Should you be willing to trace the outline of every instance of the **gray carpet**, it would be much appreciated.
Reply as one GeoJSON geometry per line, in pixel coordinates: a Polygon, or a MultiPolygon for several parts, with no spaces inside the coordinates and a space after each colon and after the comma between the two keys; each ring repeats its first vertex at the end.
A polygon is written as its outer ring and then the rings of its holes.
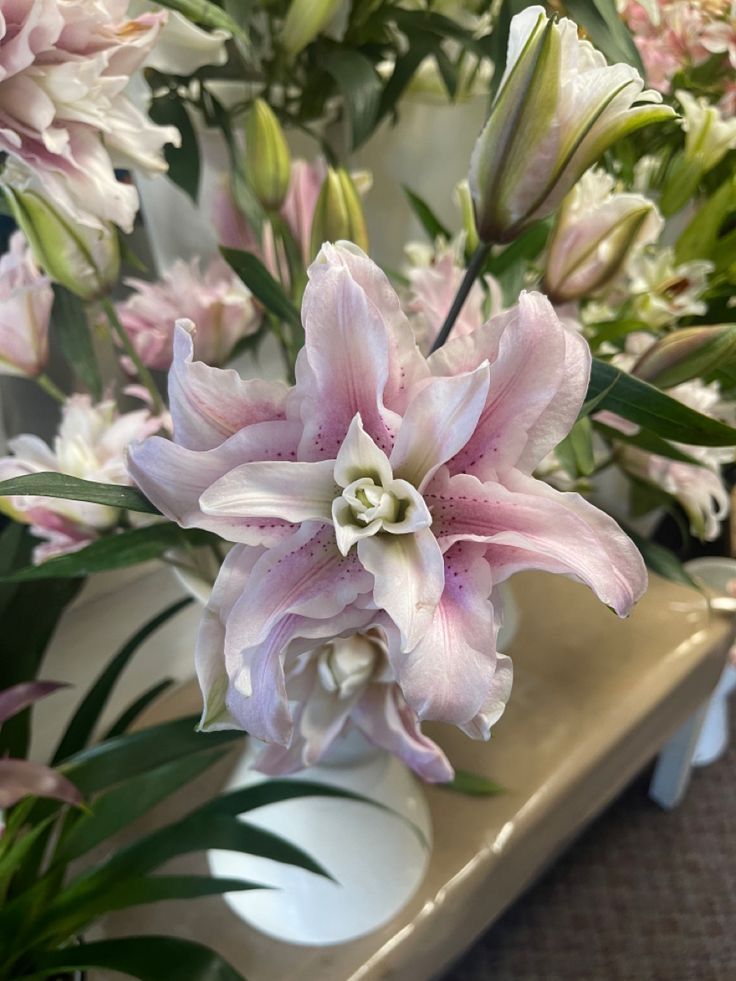
{"type": "Polygon", "coordinates": [[[636,781],[585,833],[542,880],[493,926],[446,976],[443,981],[736,981],[736,744],[714,765],[694,772],[688,795],[677,810],[665,814],[647,799],[647,776],[636,781]]]}

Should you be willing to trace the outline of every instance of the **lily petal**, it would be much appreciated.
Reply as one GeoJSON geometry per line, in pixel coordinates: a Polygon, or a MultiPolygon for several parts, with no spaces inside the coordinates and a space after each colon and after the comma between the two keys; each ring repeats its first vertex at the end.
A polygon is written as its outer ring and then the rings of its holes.
{"type": "Polygon", "coordinates": [[[382,534],[360,540],[357,546],[358,558],[363,566],[374,578],[373,595],[376,605],[387,612],[400,631],[402,650],[410,650],[415,646],[430,626],[435,608],[441,597],[444,583],[444,565],[441,551],[431,530],[426,527],[408,535],[382,534]]]}
{"type": "Polygon", "coordinates": [[[491,570],[484,557],[485,546],[470,542],[458,542],[445,555],[445,586],[430,625],[417,644],[409,653],[393,658],[399,683],[409,704],[421,719],[435,719],[462,725],[474,719],[486,704],[492,690],[496,668],[495,640],[497,631],[490,596],[492,584],[491,570]]]}
{"type": "Polygon", "coordinates": [[[410,404],[404,417],[390,459],[391,465],[396,476],[406,479],[421,491],[435,473],[438,467],[457,454],[473,435],[488,395],[490,379],[488,363],[484,362],[472,371],[459,375],[434,378],[426,382],[410,404]]]}
{"type": "Polygon", "coordinates": [[[346,487],[355,480],[368,475],[375,475],[379,478],[378,482],[385,487],[392,481],[393,473],[388,457],[365,431],[359,412],[352,419],[345,438],[334,462],[334,479],[342,488],[346,487]]]}
{"type": "Polygon", "coordinates": [[[513,668],[511,658],[497,651],[495,670],[491,687],[485,702],[477,714],[470,722],[459,727],[465,734],[474,739],[487,741],[490,737],[492,728],[502,715],[510,697],[513,683],[513,668]]]}
{"type": "Polygon", "coordinates": [[[23,759],[0,759],[0,808],[5,809],[13,806],[28,795],[55,799],[73,805],[81,803],[83,794],[62,774],[40,763],[23,759]]]}
{"type": "Polygon", "coordinates": [[[334,461],[320,461],[311,463],[287,462],[252,462],[236,467],[214,482],[200,497],[200,506],[205,515],[253,518],[259,517],[278,518],[291,522],[316,521],[330,521],[331,506],[337,492],[333,475],[334,461]]]}

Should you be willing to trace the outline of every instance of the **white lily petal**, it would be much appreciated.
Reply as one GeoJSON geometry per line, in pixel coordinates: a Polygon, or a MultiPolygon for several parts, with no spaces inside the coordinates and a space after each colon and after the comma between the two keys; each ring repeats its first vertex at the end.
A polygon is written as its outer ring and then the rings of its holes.
{"type": "Polygon", "coordinates": [[[314,463],[282,462],[248,463],[235,468],[213,483],[200,497],[200,506],[205,514],[221,516],[228,515],[243,517],[275,517],[294,522],[330,519],[332,501],[337,491],[332,474],[334,461],[322,461],[314,463]]]}
{"type": "Polygon", "coordinates": [[[391,481],[393,476],[391,466],[386,455],[364,430],[361,417],[358,412],[352,420],[345,438],[338,452],[334,467],[334,479],[343,488],[358,479],[375,475],[377,484],[387,486],[391,481]]]}

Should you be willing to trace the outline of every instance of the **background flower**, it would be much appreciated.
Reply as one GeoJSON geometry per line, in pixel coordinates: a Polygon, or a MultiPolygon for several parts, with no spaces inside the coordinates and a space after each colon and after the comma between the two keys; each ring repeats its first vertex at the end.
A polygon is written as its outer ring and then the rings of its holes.
{"type": "Polygon", "coordinates": [[[36,266],[26,240],[21,232],[17,231],[10,237],[9,250],[0,259],[0,374],[37,376],[45,370],[48,354],[48,329],[53,301],[53,291],[48,279],[36,266]]]}

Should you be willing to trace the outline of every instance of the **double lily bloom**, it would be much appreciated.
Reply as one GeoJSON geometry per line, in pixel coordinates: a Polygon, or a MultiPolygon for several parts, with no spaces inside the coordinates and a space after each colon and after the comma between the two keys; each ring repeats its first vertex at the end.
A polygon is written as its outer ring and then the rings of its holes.
{"type": "Polygon", "coordinates": [[[516,571],[532,568],[570,575],[588,585],[620,615],[626,614],[647,585],[641,556],[612,519],[576,494],[560,493],[530,475],[537,464],[571,429],[586,393],[591,360],[586,341],[563,328],[546,297],[523,292],[517,306],[447,344],[427,359],[420,353],[396,294],[382,272],[355,245],[325,245],[311,268],[302,308],[305,337],[293,386],[252,381],[192,360],[192,333],[178,325],[169,387],[175,441],[154,436],[130,450],[129,468],[137,484],[166,515],[183,526],[209,529],[235,545],[223,566],[200,632],[196,665],[205,696],[204,728],[236,726],[284,750],[269,762],[270,771],[315,761],[351,719],[373,740],[394,750],[427,779],[447,779],[451,772],[444,756],[419,733],[418,721],[431,718],[456,724],[474,738],[487,738],[510,691],[510,664],[494,647],[501,614],[496,588],[516,571]],[[323,712],[300,708],[296,720],[288,703],[318,685],[323,712]],[[336,639],[352,639],[349,651],[335,652],[336,639]]]}

